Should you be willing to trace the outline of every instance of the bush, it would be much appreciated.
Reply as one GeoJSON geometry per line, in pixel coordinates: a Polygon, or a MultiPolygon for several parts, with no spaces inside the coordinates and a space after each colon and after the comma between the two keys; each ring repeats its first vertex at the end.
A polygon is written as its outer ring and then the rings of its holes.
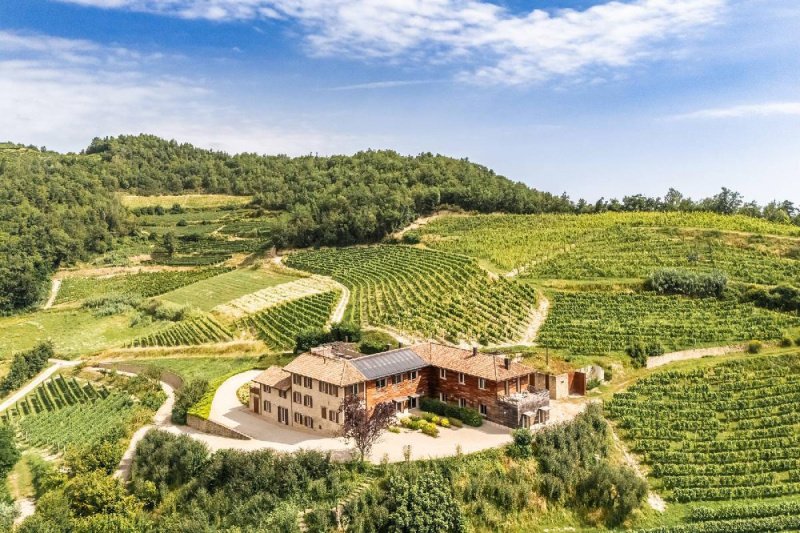
{"type": "Polygon", "coordinates": [[[313,347],[329,342],[330,338],[330,334],[321,328],[307,328],[300,331],[295,338],[295,345],[294,352],[297,354],[306,352],[313,347]]]}
{"type": "Polygon", "coordinates": [[[780,346],[784,348],[790,347],[794,344],[791,338],[787,336],[784,336],[780,341],[780,346]]]}
{"type": "Polygon", "coordinates": [[[529,429],[523,428],[517,428],[512,432],[513,442],[508,448],[508,452],[510,456],[518,458],[530,458],[533,454],[533,434],[529,429]]]}
{"type": "Polygon", "coordinates": [[[421,237],[419,233],[411,231],[407,231],[409,232],[404,233],[401,240],[404,244],[413,245],[421,243],[421,237]]]}
{"type": "Polygon", "coordinates": [[[450,421],[448,418],[444,418],[444,417],[439,421],[439,425],[444,428],[449,428],[450,426],[450,421]]]}
{"type": "Polygon", "coordinates": [[[355,323],[342,321],[331,325],[329,337],[331,341],[340,341],[357,343],[361,340],[362,336],[361,326],[355,323]]]}
{"type": "Polygon", "coordinates": [[[653,272],[646,282],[646,288],[660,294],[667,294],[680,295],[704,298],[710,297],[721,298],[727,285],[727,278],[725,274],[718,271],[707,273],[700,273],[677,269],[663,269],[653,272]]]}
{"type": "Polygon", "coordinates": [[[433,437],[438,437],[439,433],[439,429],[434,423],[428,422],[424,422],[420,424],[420,429],[423,434],[433,437]]]}
{"type": "Polygon", "coordinates": [[[796,346],[800,346],[800,336],[796,338],[794,342],[796,346]]]}
{"type": "Polygon", "coordinates": [[[607,526],[616,527],[622,524],[631,512],[642,504],[647,494],[647,485],[645,481],[638,477],[634,471],[628,468],[611,466],[607,463],[601,463],[591,470],[588,476],[578,484],[576,496],[579,503],[589,509],[602,509],[607,526]]]}
{"type": "Polygon", "coordinates": [[[186,424],[187,414],[190,408],[202,399],[208,388],[208,383],[204,380],[194,380],[188,383],[177,392],[175,401],[172,412],[172,422],[179,424],[186,424]]]}
{"type": "Polygon", "coordinates": [[[378,353],[386,351],[387,347],[386,343],[382,342],[378,340],[365,340],[359,344],[358,351],[366,355],[378,353]]]}
{"type": "Polygon", "coordinates": [[[752,287],[747,290],[740,299],[753,303],[758,306],[773,310],[788,312],[795,312],[800,311],[800,289],[786,285],[781,285],[773,288],[752,287]]]}
{"type": "Polygon", "coordinates": [[[435,399],[426,397],[421,399],[420,404],[421,409],[441,416],[445,416],[451,419],[456,419],[460,420],[465,424],[475,427],[479,427],[483,424],[483,419],[479,412],[473,409],[467,408],[463,408],[445,403],[435,399]]]}
{"type": "Polygon", "coordinates": [[[758,341],[752,341],[748,344],[747,348],[747,352],[750,354],[758,354],[762,351],[763,347],[762,343],[758,341]]]}
{"type": "Polygon", "coordinates": [[[588,381],[587,386],[587,390],[591,390],[597,388],[602,385],[602,381],[598,378],[593,378],[588,381]]]}

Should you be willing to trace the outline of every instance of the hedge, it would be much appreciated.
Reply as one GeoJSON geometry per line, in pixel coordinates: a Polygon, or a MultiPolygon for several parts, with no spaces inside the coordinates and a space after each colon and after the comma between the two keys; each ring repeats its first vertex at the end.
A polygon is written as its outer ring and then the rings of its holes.
{"type": "Polygon", "coordinates": [[[482,425],[483,419],[478,411],[470,408],[463,408],[445,403],[432,398],[422,397],[420,404],[422,410],[434,413],[439,415],[457,419],[470,426],[478,427],[482,425]]]}

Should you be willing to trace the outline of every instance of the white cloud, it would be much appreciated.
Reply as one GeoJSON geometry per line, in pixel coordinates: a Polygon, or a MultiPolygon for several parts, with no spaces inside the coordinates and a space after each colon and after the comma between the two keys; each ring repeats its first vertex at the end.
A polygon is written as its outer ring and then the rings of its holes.
{"type": "Polygon", "coordinates": [[[673,39],[689,37],[692,33],[719,20],[728,0],[653,0],[611,1],[582,10],[566,9],[550,11],[535,9],[523,14],[515,14],[498,5],[482,0],[60,0],[89,6],[134,10],[194,19],[198,18],[221,21],[267,18],[285,18],[297,21],[307,31],[306,42],[313,54],[323,56],[344,55],[366,59],[389,58],[396,60],[437,62],[457,60],[468,65],[458,77],[463,80],[481,83],[520,84],[539,82],[557,77],[582,76],[586,70],[623,68],[658,53],[660,43],[669,47],[673,39]]]}
{"type": "Polygon", "coordinates": [[[160,55],[144,55],[119,47],[104,47],[90,41],[62,39],[38,34],[24,34],[0,30],[0,139],[47,146],[58,150],[77,150],[86,146],[93,137],[126,133],[133,134],[145,132],[221,150],[272,153],[304,154],[313,151],[328,153],[353,149],[351,138],[293,122],[285,126],[275,117],[260,116],[251,110],[247,113],[218,103],[225,100],[207,87],[187,79],[144,70],[160,55]]]}
{"type": "Polygon", "coordinates": [[[705,109],[683,114],[675,115],[668,117],[673,120],[698,119],[718,119],[752,117],[787,116],[800,116],[800,101],[788,102],[770,102],[754,104],[738,105],[727,107],[705,109]]]}

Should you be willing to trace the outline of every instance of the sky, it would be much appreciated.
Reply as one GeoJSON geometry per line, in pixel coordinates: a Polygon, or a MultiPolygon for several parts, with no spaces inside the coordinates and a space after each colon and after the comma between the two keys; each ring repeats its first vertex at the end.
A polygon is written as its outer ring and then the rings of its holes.
{"type": "Polygon", "coordinates": [[[228,152],[348,154],[367,149],[392,149],[404,154],[439,153],[480,163],[509,178],[543,190],[589,200],[641,193],[660,197],[671,186],[693,197],[711,196],[724,185],[760,202],[786,198],[800,204],[800,2],[793,0],[111,0],[1,0],[0,5],[0,139],[65,151],[80,151],[95,137],[147,133],[228,152]]]}

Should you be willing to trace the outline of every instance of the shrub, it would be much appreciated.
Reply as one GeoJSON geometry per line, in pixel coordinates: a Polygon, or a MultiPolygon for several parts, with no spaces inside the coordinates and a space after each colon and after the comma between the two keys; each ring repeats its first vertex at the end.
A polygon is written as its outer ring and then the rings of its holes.
{"type": "Polygon", "coordinates": [[[476,427],[482,426],[483,418],[477,410],[469,408],[463,408],[445,403],[432,398],[421,398],[420,407],[424,410],[441,416],[445,416],[451,419],[456,419],[460,420],[465,424],[476,427]]]}
{"type": "Polygon", "coordinates": [[[343,321],[331,324],[330,333],[330,340],[335,341],[341,341],[357,343],[361,340],[362,336],[361,326],[352,322],[343,321]]]}
{"type": "Polygon", "coordinates": [[[440,419],[439,425],[444,428],[449,428],[450,426],[450,421],[448,418],[444,418],[444,417],[440,419]]]}
{"type": "Polygon", "coordinates": [[[800,346],[800,336],[796,338],[794,342],[796,346],[800,346]]]}
{"type": "Polygon", "coordinates": [[[401,240],[405,244],[413,245],[421,243],[421,237],[419,233],[411,231],[407,231],[409,232],[404,233],[401,240]]]}
{"type": "Polygon", "coordinates": [[[429,436],[434,437],[438,437],[439,433],[439,429],[435,424],[428,422],[423,422],[420,426],[421,432],[429,436]]]}
{"type": "Polygon", "coordinates": [[[660,294],[673,294],[704,298],[710,297],[721,298],[727,285],[727,278],[725,274],[718,271],[707,273],[700,273],[677,269],[662,269],[653,272],[646,282],[646,288],[660,294]]]}
{"type": "Polygon", "coordinates": [[[378,353],[385,351],[387,347],[386,343],[376,340],[365,340],[359,344],[358,351],[366,355],[378,353]]]}
{"type": "Polygon", "coordinates": [[[448,418],[449,424],[454,427],[457,428],[462,428],[464,423],[460,420],[456,418],[448,418]]]}
{"type": "Polygon", "coordinates": [[[400,433],[400,428],[396,426],[390,426],[388,429],[389,432],[397,434],[400,433]]]}
{"type": "Polygon", "coordinates": [[[757,354],[761,352],[763,348],[763,344],[761,342],[757,341],[752,341],[748,344],[747,348],[747,352],[750,354],[757,354]]]}
{"type": "Polygon", "coordinates": [[[780,346],[786,348],[786,347],[790,347],[794,344],[791,338],[787,336],[784,336],[780,341],[780,346]]]}
{"type": "Polygon", "coordinates": [[[508,452],[512,457],[521,458],[530,458],[533,454],[533,434],[529,429],[523,428],[517,428],[512,432],[513,442],[509,447],[508,452]]]}
{"type": "Polygon", "coordinates": [[[631,358],[634,368],[642,368],[646,366],[648,357],[646,348],[642,342],[637,342],[625,348],[627,355],[631,358]]]}
{"type": "Polygon", "coordinates": [[[294,352],[299,354],[300,353],[307,352],[310,348],[329,342],[330,338],[330,334],[321,328],[307,328],[300,331],[295,338],[295,345],[294,352]]]}
{"type": "Polygon", "coordinates": [[[186,424],[187,413],[192,406],[201,400],[208,388],[208,383],[204,380],[194,380],[188,383],[177,392],[174,406],[172,412],[172,422],[179,424],[186,424]]]}
{"type": "Polygon", "coordinates": [[[587,390],[591,390],[596,388],[600,386],[602,383],[600,379],[598,378],[593,378],[588,381],[587,386],[587,390]]]}
{"type": "Polygon", "coordinates": [[[631,512],[642,504],[647,494],[647,485],[645,481],[638,477],[634,471],[628,468],[611,466],[607,463],[601,463],[591,470],[588,476],[578,484],[576,492],[578,502],[590,509],[602,509],[607,526],[616,527],[622,524],[631,512]]]}

